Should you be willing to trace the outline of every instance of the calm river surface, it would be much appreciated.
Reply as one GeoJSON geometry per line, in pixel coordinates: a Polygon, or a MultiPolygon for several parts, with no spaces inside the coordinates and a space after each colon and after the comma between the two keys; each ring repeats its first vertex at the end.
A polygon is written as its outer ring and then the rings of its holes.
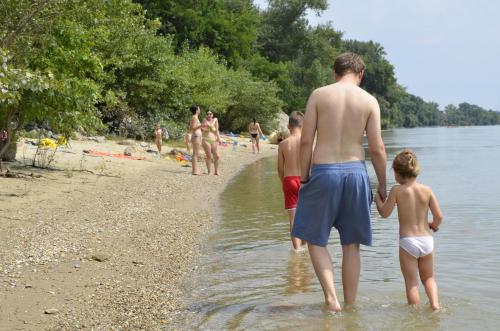
{"type": "MultiPolygon", "coordinates": [[[[435,236],[436,262],[436,275],[443,310],[433,314],[427,306],[427,300],[422,286],[420,291],[425,307],[413,308],[407,306],[398,259],[398,226],[395,211],[388,220],[380,219],[373,204],[372,209],[374,238],[372,247],[362,247],[362,267],[358,301],[354,310],[332,315],[321,311],[323,295],[306,253],[296,254],[290,248],[287,217],[283,210],[283,199],[279,180],[276,173],[276,158],[264,159],[249,166],[228,185],[220,200],[218,219],[200,261],[197,272],[187,285],[191,291],[189,315],[181,329],[223,330],[283,330],[291,328],[303,330],[500,330],[500,126],[492,127],[400,129],[383,132],[390,163],[397,151],[405,147],[412,148],[419,158],[422,167],[419,181],[432,187],[440,201],[445,217],[440,230],[435,236]]],[[[341,250],[337,231],[333,229],[330,238],[329,249],[334,262],[339,300],[342,296],[340,277],[341,250]]],[[[373,188],[376,182],[372,164],[367,162],[373,188]]],[[[388,175],[389,188],[395,183],[392,171],[388,175]]]]}

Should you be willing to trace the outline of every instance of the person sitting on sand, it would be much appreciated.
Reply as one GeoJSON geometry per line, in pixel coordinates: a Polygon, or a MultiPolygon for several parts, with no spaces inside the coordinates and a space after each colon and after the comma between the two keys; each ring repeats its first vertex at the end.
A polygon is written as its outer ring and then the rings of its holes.
{"type": "Polygon", "coordinates": [[[263,136],[263,133],[260,127],[260,125],[256,120],[254,117],[249,125],[248,130],[251,136],[252,148],[253,154],[255,154],[257,149],[257,153],[260,153],[260,148],[259,144],[260,140],[260,136],[263,136]]]}
{"type": "Polygon", "coordinates": [[[420,304],[420,300],[418,288],[418,274],[422,281],[432,309],[439,309],[438,291],[433,272],[434,248],[434,241],[430,229],[437,233],[443,217],[436,197],[431,188],[415,182],[419,172],[419,163],[415,154],[410,150],[406,149],[399,153],[393,161],[393,167],[395,178],[399,185],[395,185],[391,190],[385,203],[377,194],[375,200],[380,215],[384,218],[389,217],[396,205],[398,206],[399,230],[399,254],[401,270],[405,280],[406,292],[408,304],[420,304]],[[432,224],[428,222],[428,214],[429,208],[433,216],[432,224]]]}
{"type": "Polygon", "coordinates": [[[159,122],[155,126],[155,131],[154,129],[155,137],[155,143],[157,147],[159,156],[161,156],[162,142],[162,130],[159,122]]]}
{"type": "Polygon", "coordinates": [[[211,172],[211,164],[213,159],[214,167],[214,174],[219,176],[218,167],[220,158],[218,152],[218,145],[221,140],[220,136],[219,129],[218,119],[214,117],[212,111],[207,111],[206,118],[203,122],[202,135],[202,145],[204,149],[206,156],[206,163],[208,174],[212,173],[211,172]]]}
{"type": "MultiPolygon", "coordinates": [[[[289,231],[292,230],[300,185],[300,160],[299,156],[301,133],[303,122],[304,114],[297,111],[290,113],[288,128],[290,132],[290,136],[286,139],[280,142],[278,146],[278,174],[282,184],[285,202],[285,208],[288,214],[290,228],[289,231]]],[[[303,249],[306,242],[298,238],[292,236],[291,239],[294,250],[297,251],[303,249]]]]}

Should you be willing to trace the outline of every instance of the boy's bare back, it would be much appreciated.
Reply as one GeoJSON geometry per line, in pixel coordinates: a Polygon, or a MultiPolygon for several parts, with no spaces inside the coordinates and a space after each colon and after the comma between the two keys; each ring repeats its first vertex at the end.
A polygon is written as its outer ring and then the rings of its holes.
{"type": "Polygon", "coordinates": [[[300,144],[301,134],[294,134],[279,143],[278,149],[278,153],[283,157],[284,169],[284,176],[300,176],[300,156],[299,152],[300,148],[300,144]]]}
{"type": "Polygon", "coordinates": [[[408,183],[401,185],[394,186],[389,194],[390,198],[394,198],[397,205],[398,215],[400,226],[400,237],[419,236],[425,236],[430,235],[430,231],[428,219],[429,208],[436,215],[437,202],[435,196],[430,187],[418,183],[414,181],[412,183],[408,183]]]}

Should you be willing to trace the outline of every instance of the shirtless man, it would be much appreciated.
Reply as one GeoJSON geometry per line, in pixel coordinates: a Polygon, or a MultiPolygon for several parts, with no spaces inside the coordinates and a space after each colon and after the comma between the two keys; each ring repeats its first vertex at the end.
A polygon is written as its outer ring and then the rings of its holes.
{"type": "Polygon", "coordinates": [[[381,136],[380,109],[375,98],[359,87],[364,73],[365,65],[360,56],[352,53],[342,53],[335,59],[334,72],[336,83],[319,88],[313,91],[307,103],[300,148],[301,170],[301,186],[292,235],[308,242],[308,248],[312,263],[324,293],[326,310],[336,312],[342,310],[336,295],[334,284],[332,260],[326,247],[332,226],[338,230],[343,251],[342,266],[342,277],[344,300],[345,305],[353,304],[357,294],[360,270],[360,244],[371,245],[372,238],[370,219],[370,208],[372,200],[372,193],[364,161],[365,153],[362,143],[365,131],[368,139],[368,147],[378,180],[377,194],[385,201],[386,195],[386,156],[385,149],[381,136]],[[313,143],[316,136],[316,142],[313,151],[313,143]]]}
{"type": "MultiPolygon", "coordinates": [[[[284,193],[285,203],[285,208],[288,214],[290,226],[290,232],[292,230],[300,185],[300,160],[299,156],[300,146],[300,141],[304,115],[300,112],[295,111],[290,114],[288,127],[291,135],[286,139],[280,142],[278,148],[278,174],[282,183],[282,188],[284,193]]],[[[300,238],[291,237],[293,247],[295,251],[300,251],[305,243],[300,238]]]]}

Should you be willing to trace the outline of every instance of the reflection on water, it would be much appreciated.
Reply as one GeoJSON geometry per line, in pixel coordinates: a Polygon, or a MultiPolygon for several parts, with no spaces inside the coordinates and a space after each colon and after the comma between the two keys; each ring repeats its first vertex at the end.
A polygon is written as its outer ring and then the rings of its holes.
{"type": "MultiPolygon", "coordinates": [[[[476,127],[472,128],[432,128],[388,131],[384,133],[389,162],[400,149],[407,147],[415,151],[421,163],[420,181],[432,187],[441,203],[446,218],[436,238],[436,274],[443,310],[434,314],[427,305],[414,308],[406,305],[403,280],[399,268],[397,240],[398,236],[396,213],[387,220],[380,219],[372,206],[374,247],[362,247],[362,268],[358,301],[354,308],[334,315],[321,311],[323,295],[306,252],[297,254],[292,252],[280,183],[276,173],[276,158],[270,158],[256,162],[243,171],[228,187],[221,197],[217,224],[211,236],[197,273],[188,285],[191,289],[190,315],[178,329],[231,330],[272,330],[292,328],[307,330],[495,330],[500,322],[500,246],[497,239],[500,232],[500,204],[498,168],[500,161],[500,127],[476,127]]],[[[338,296],[342,298],[340,279],[341,246],[335,229],[330,238],[329,248],[334,264],[338,296]]],[[[372,184],[376,183],[372,166],[368,163],[372,184]]],[[[389,173],[389,187],[394,184],[393,175],[389,173]]],[[[427,303],[426,295],[421,287],[421,298],[427,303]]]]}

